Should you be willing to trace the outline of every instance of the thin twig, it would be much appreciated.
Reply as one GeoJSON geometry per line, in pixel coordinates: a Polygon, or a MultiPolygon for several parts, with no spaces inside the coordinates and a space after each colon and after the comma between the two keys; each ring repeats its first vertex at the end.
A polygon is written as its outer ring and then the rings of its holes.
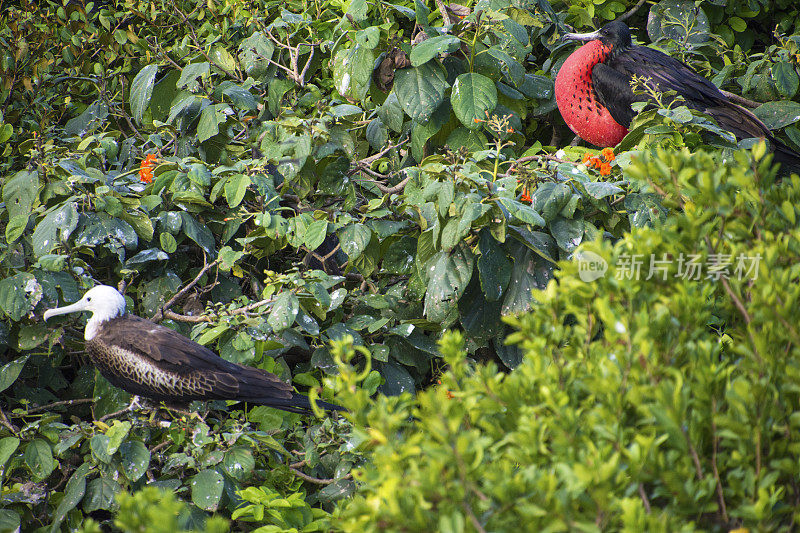
{"type": "Polygon", "coordinates": [[[392,187],[387,187],[376,181],[368,178],[365,180],[371,182],[384,194],[393,194],[397,193],[402,192],[405,186],[412,176],[409,174],[400,182],[396,185],[392,187]]]}
{"type": "Polygon", "coordinates": [[[358,161],[356,165],[369,165],[376,160],[382,157],[388,152],[394,148],[398,148],[407,143],[409,139],[407,138],[402,141],[396,144],[390,144],[379,152],[363,159],[358,161]]]}
{"type": "Polygon", "coordinates": [[[714,419],[717,410],[716,405],[716,399],[712,399],[712,415],[711,419],[713,444],[712,449],[712,468],[716,486],[717,493],[723,518],[726,523],[729,521],[721,480],[719,474],[717,463],[718,444],[719,440],[716,433],[717,433],[716,425],[714,419]]]}
{"type": "Polygon", "coordinates": [[[687,429],[681,428],[688,446],[696,471],[697,479],[702,481],[703,475],[702,467],[700,462],[699,457],[692,443],[688,433],[687,429]]]}
{"type": "Polygon", "coordinates": [[[651,514],[651,507],[648,496],[645,491],[642,483],[638,483],[638,491],[640,496],[642,500],[647,514],[651,514]]]}
{"type": "Polygon", "coordinates": [[[167,310],[163,313],[164,318],[182,322],[192,323],[211,322],[224,314],[230,316],[234,315],[245,314],[258,307],[274,303],[275,299],[271,298],[258,301],[238,309],[224,313],[218,313],[207,315],[200,315],[196,316],[179,314],[169,310],[167,310]]]}
{"type": "Polygon", "coordinates": [[[739,95],[727,91],[721,90],[722,93],[730,100],[734,103],[745,107],[752,108],[756,108],[762,105],[761,103],[751,100],[739,95]]]}
{"type": "Polygon", "coordinates": [[[168,440],[166,440],[162,442],[155,446],[150,450],[151,454],[153,454],[168,446],[172,444],[172,442],[168,440]]]}
{"type": "MultiPolygon", "coordinates": [[[[315,484],[324,485],[328,485],[338,480],[332,478],[330,479],[326,479],[318,478],[310,476],[295,468],[290,467],[290,470],[296,475],[304,480],[315,484]]],[[[352,477],[351,474],[347,474],[347,475],[339,479],[349,479],[352,477]]]]}
{"type": "Polygon", "coordinates": [[[204,250],[203,253],[203,266],[195,278],[176,294],[166,303],[161,307],[151,319],[153,322],[160,322],[163,318],[166,311],[170,309],[172,305],[186,294],[186,292],[196,285],[201,277],[211,268],[217,265],[220,260],[218,259],[210,263],[207,262],[207,256],[204,250]]]}
{"type": "Polygon", "coordinates": [[[6,415],[0,407],[0,424],[10,430],[12,434],[16,434],[19,430],[10,422],[6,415]]]}
{"type": "Polygon", "coordinates": [[[25,416],[31,415],[39,412],[46,411],[56,407],[65,406],[69,406],[93,402],[95,400],[92,398],[85,398],[81,399],[77,399],[61,401],[56,402],[41,406],[36,407],[28,410],[26,412],[19,415],[20,417],[25,416]]]}
{"type": "Polygon", "coordinates": [[[624,21],[631,17],[645,2],[645,0],[639,0],[631,9],[622,15],[615,19],[619,21],[624,21]]]}

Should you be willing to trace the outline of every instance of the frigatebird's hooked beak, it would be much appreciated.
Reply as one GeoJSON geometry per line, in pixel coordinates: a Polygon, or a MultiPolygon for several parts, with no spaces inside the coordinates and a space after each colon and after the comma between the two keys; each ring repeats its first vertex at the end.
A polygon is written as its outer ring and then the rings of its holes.
{"type": "Polygon", "coordinates": [[[586,33],[568,33],[564,34],[561,38],[562,41],[571,40],[584,41],[588,42],[589,41],[600,39],[600,30],[592,32],[586,33]]]}
{"type": "Polygon", "coordinates": [[[72,313],[75,312],[81,312],[87,310],[86,307],[87,302],[83,299],[82,299],[72,304],[62,307],[50,309],[46,310],[42,318],[46,321],[50,318],[54,316],[72,313]]]}

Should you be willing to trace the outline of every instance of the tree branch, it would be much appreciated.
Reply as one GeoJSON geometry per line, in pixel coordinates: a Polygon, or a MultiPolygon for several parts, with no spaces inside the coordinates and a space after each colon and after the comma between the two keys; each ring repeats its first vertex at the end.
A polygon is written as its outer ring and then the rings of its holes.
{"type": "Polygon", "coordinates": [[[217,265],[220,260],[218,259],[210,263],[207,262],[207,256],[204,250],[203,253],[203,266],[195,278],[176,294],[166,303],[161,307],[151,319],[154,322],[158,323],[164,318],[165,312],[169,310],[174,303],[184,296],[186,292],[196,285],[201,277],[211,268],[217,265]]]}

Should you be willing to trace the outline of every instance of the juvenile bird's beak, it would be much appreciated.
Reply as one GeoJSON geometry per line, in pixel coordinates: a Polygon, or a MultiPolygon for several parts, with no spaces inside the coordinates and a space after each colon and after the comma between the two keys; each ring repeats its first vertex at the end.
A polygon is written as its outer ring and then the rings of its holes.
{"type": "Polygon", "coordinates": [[[66,314],[76,312],[80,312],[85,310],[85,303],[83,300],[79,300],[79,301],[67,306],[46,310],[43,316],[45,321],[54,316],[66,314]]]}
{"type": "Polygon", "coordinates": [[[586,33],[568,33],[563,35],[561,39],[563,41],[569,40],[586,41],[590,41],[595,40],[600,38],[599,30],[594,32],[586,33]]]}

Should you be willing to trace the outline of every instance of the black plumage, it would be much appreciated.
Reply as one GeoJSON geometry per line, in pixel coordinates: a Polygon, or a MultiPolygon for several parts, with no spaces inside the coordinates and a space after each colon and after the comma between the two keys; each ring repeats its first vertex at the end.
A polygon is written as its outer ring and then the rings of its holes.
{"type": "MultiPolygon", "coordinates": [[[[660,92],[673,91],[685,101],[685,105],[709,115],[724,129],[731,132],[739,139],[759,137],[768,139],[775,149],[776,159],[794,168],[800,168],[800,155],[776,139],[767,126],[748,110],[734,103],[712,83],[698,74],[684,63],[660,51],[643,46],[633,45],[629,28],[622,22],[615,21],[607,24],[598,31],[586,34],[567,34],[563,38],[586,41],[599,41],[596,54],[588,55],[586,59],[592,63],[585,66],[591,69],[591,90],[599,105],[607,109],[614,121],[625,128],[629,127],[636,113],[631,107],[631,103],[651,100],[648,94],[636,94],[630,83],[634,77],[648,79],[649,86],[660,92]]],[[[669,103],[672,98],[666,97],[663,103],[669,103]]]]}
{"type": "MultiPolygon", "coordinates": [[[[233,400],[268,406],[292,412],[307,413],[311,412],[311,404],[306,396],[294,392],[293,387],[267,371],[226,361],[207,348],[166,327],[124,312],[125,300],[114,288],[100,285],[88,291],[81,300],[72,305],[47,311],[44,319],[60,314],[87,310],[94,312],[86,327],[86,351],[103,376],[116,386],[134,394],[159,401],[186,403],[193,400],[233,400]]],[[[341,407],[318,400],[319,407],[329,410],[342,410],[341,407]]]]}

